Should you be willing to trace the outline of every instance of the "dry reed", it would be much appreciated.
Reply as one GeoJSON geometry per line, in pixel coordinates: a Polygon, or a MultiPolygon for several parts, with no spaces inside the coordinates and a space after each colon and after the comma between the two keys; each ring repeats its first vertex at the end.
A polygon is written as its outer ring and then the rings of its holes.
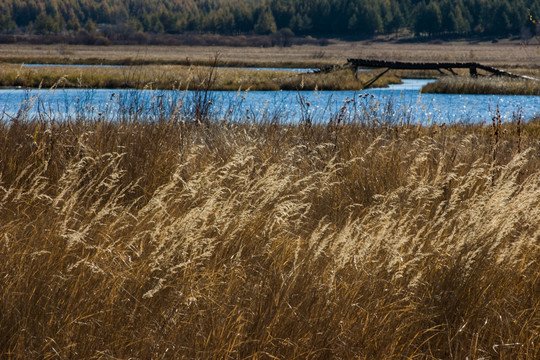
{"type": "Polygon", "coordinates": [[[278,123],[204,123],[179,121],[131,122],[92,121],[42,122],[18,118],[0,126],[0,352],[2,358],[155,359],[228,358],[245,359],[323,359],[328,358],[405,359],[536,359],[540,357],[540,171],[537,123],[520,124],[519,140],[514,125],[502,125],[495,158],[491,129],[484,126],[415,127],[356,124],[333,121],[328,125],[282,125],[278,123]]]}
{"type": "Polygon", "coordinates": [[[162,46],[132,45],[93,46],[61,44],[41,45],[28,44],[21,42],[10,44],[1,44],[0,61],[15,63],[38,63],[133,64],[177,64],[182,65],[209,64],[209,60],[218,52],[223,65],[231,66],[248,66],[317,67],[321,65],[342,64],[349,58],[385,59],[390,61],[427,62],[439,61],[448,62],[476,62],[501,68],[516,67],[538,69],[540,49],[538,44],[524,45],[521,40],[493,42],[489,41],[481,42],[457,41],[438,43],[415,43],[396,41],[341,41],[333,39],[326,46],[304,45],[295,45],[288,47],[189,46],[162,46]]]}
{"type": "Polygon", "coordinates": [[[512,95],[540,95],[540,80],[536,80],[517,79],[501,77],[485,77],[473,78],[469,76],[446,76],[440,78],[436,81],[425,86],[421,91],[427,93],[474,94],[489,94],[512,95]]]}
{"type": "MultiPolygon", "coordinates": [[[[26,67],[22,65],[5,65],[0,65],[0,86],[34,88],[42,87],[47,88],[54,86],[68,88],[105,88],[168,89],[198,89],[201,82],[217,65],[209,66],[188,66],[158,65],[115,67],[72,67],[68,66],[48,67],[26,67]]],[[[319,74],[307,72],[301,73],[285,71],[256,71],[248,69],[234,68],[220,68],[215,70],[215,80],[212,85],[212,90],[236,91],[240,89],[261,90],[316,90],[358,90],[374,76],[371,72],[361,72],[355,77],[350,70],[344,70],[327,74],[323,73],[319,74]]],[[[375,85],[383,87],[389,84],[401,83],[399,77],[388,75],[378,80],[375,85]]]]}

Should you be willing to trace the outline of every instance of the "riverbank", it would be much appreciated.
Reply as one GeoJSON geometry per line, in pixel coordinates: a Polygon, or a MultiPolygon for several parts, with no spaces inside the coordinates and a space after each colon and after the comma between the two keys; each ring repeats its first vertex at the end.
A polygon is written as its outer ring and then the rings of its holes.
{"type": "Polygon", "coordinates": [[[438,126],[391,126],[372,113],[367,125],[334,123],[312,126],[308,122],[288,127],[275,122],[249,123],[123,120],[29,121],[23,113],[0,126],[0,311],[0,352],[14,359],[49,358],[139,357],[144,358],[375,358],[486,358],[539,359],[540,347],[537,339],[540,212],[538,123],[438,126]]]}
{"type": "MultiPolygon", "coordinates": [[[[345,64],[348,58],[358,57],[394,61],[410,61],[417,62],[438,60],[448,62],[466,62],[473,61],[498,67],[520,74],[539,74],[539,46],[524,46],[517,41],[485,42],[469,42],[463,41],[423,43],[401,43],[397,41],[363,41],[349,42],[332,40],[324,45],[296,45],[288,47],[244,47],[240,48],[220,46],[93,46],[58,44],[54,45],[2,44],[0,53],[2,86],[13,86],[48,87],[52,86],[106,88],[142,88],[147,87],[163,89],[196,88],[207,67],[212,65],[217,55],[220,67],[318,68],[345,64]],[[63,67],[32,69],[10,67],[9,63],[46,64],[66,65],[81,64],[100,66],[90,69],[63,67]],[[125,68],[101,68],[102,65],[124,66],[125,68]]],[[[380,70],[359,74],[357,80],[346,71],[327,74],[294,76],[290,73],[257,73],[235,69],[219,70],[213,85],[215,90],[235,90],[242,89],[263,90],[296,89],[315,90],[361,90],[380,70]]],[[[440,73],[433,71],[398,71],[390,72],[373,85],[381,87],[398,82],[403,78],[440,78],[440,73]]]]}
{"type": "Polygon", "coordinates": [[[422,92],[427,93],[454,94],[488,94],[511,95],[540,95],[540,81],[510,78],[506,77],[483,77],[473,78],[469,76],[445,76],[438,79],[434,82],[428,84],[422,88],[422,92]]]}
{"type": "Polygon", "coordinates": [[[449,62],[477,62],[509,69],[516,67],[527,68],[539,68],[540,45],[525,46],[519,41],[501,41],[494,43],[487,41],[455,41],[451,42],[437,41],[430,43],[416,43],[393,41],[357,41],[351,42],[331,40],[325,46],[315,45],[295,45],[288,47],[238,47],[216,46],[142,46],[133,45],[97,46],[60,44],[44,45],[35,45],[22,43],[12,44],[0,44],[0,62],[15,63],[95,64],[132,65],[208,65],[218,53],[222,66],[259,67],[291,67],[316,68],[322,65],[344,64],[347,58],[362,58],[395,61],[429,62],[435,60],[449,62]]]}
{"type": "Polygon", "coordinates": [[[435,123],[483,123],[495,116],[495,105],[503,122],[513,122],[518,117],[525,122],[540,115],[540,96],[527,96],[428,94],[419,92],[422,87],[433,80],[415,79],[403,79],[402,84],[390,85],[386,88],[373,88],[361,91],[355,90],[300,91],[295,89],[290,91],[206,91],[202,82],[196,91],[179,90],[165,91],[148,88],[139,90],[127,89],[98,89],[40,88],[0,89],[0,102],[2,106],[0,120],[6,120],[24,113],[30,118],[55,118],[60,121],[82,118],[97,119],[106,116],[112,121],[130,121],[131,115],[136,115],[137,119],[177,121],[189,121],[194,106],[200,109],[200,116],[210,118],[214,121],[228,120],[235,122],[258,120],[278,121],[285,120],[294,123],[308,122],[325,124],[337,119],[341,122],[365,123],[369,117],[380,117],[380,121],[392,124],[410,124],[427,125],[435,123]]]}
{"type": "MultiPolygon", "coordinates": [[[[222,90],[227,91],[250,90],[265,90],[269,91],[286,90],[362,90],[382,70],[360,71],[355,74],[349,69],[316,73],[312,69],[289,71],[278,68],[269,69],[261,68],[237,68],[217,67],[220,62],[215,62],[214,66],[150,65],[127,66],[103,65],[74,66],[68,65],[35,66],[20,64],[0,64],[0,87],[27,88],[47,88],[58,87],[62,88],[119,89],[203,90],[222,90]]],[[[403,78],[428,79],[437,79],[421,89],[423,93],[528,95],[540,95],[540,81],[535,81],[502,77],[486,77],[470,78],[463,69],[460,76],[442,76],[439,72],[432,70],[392,70],[375,82],[371,87],[387,87],[388,85],[401,83],[403,78]]],[[[540,71],[528,69],[517,69],[517,71],[535,77],[540,77],[540,71]]]]}
{"type": "MultiPolygon", "coordinates": [[[[83,67],[61,66],[46,66],[32,67],[21,65],[0,64],[0,86],[9,87],[48,88],[52,87],[73,88],[115,88],[185,90],[225,90],[229,91],[246,90],[354,90],[363,89],[364,85],[375,76],[373,72],[358,72],[355,78],[351,70],[345,69],[328,73],[296,72],[273,70],[257,70],[237,68],[219,68],[220,62],[215,62],[213,67],[202,66],[155,65],[116,67],[110,66],[83,67]]],[[[400,83],[401,79],[392,75],[387,75],[378,80],[373,86],[383,87],[393,84],[400,83]]]]}

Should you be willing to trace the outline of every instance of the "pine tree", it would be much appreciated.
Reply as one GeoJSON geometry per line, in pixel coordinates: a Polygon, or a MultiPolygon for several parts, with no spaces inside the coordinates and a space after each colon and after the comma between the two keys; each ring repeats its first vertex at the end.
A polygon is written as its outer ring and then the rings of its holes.
{"type": "Polygon", "coordinates": [[[260,13],[258,17],[257,21],[254,26],[254,31],[258,34],[268,34],[276,32],[277,28],[273,15],[269,7],[264,7],[260,13]]]}
{"type": "Polygon", "coordinates": [[[414,27],[416,34],[420,35],[426,33],[430,35],[433,35],[442,31],[442,15],[438,3],[434,1],[430,1],[429,5],[425,5],[425,3],[421,3],[418,8],[415,16],[414,27]]]}

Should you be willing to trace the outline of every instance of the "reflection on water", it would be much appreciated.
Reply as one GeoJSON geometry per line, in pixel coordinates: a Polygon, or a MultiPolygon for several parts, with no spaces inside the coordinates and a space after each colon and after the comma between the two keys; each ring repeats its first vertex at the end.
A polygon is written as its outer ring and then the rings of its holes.
{"type": "Polygon", "coordinates": [[[154,120],[160,118],[189,119],[196,105],[203,106],[213,118],[235,121],[251,120],[293,122],[308,118],[313,122],[325,123],[339,115],[343,121],[366,121],[375,117],[381,122],[418,123],[424,124],[466,122],[471,123],[490,122],[498,108],[504,121],[511,121],[515,112],[521,111],[524,121],[540,115],[540,96],[466,95],[444,94],[422,94],[419,89],[431,80],[406,79],[402,84],[362,91],[269,91],[233,92],[216,91],[209,94],[210,101],[202,105],[199,93],[188,91],[121,90],[117,89],[82,90],[74,89],[39,90],[5,89],[0,90],[0,120],[5,121],[24,113],[27,118],[37,117],[45,120],[54,119],[59,121],[77,118],[104,118],[121,121],[138,120],[154,120]]]}

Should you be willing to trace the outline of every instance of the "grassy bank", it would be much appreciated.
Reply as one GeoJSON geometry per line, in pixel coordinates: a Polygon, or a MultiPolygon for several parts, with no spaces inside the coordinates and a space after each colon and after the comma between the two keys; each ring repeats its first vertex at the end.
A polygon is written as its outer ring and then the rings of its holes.
{"type": "Polygon", "coordinates": [[[540,355],[540,246],[539,123],[484,126],[413,127],[383,124],[375,117],[360,123],[344,123],[337,113],[327,125],[284,125],[279,122],[219,123],[163,118],[154,122],[126,121],[101,121],[41,122],[18,118],[0,125],[0,355],[6,358],[111,358],[180,359],[184,358],[293,359],[357,358],[362,359],[460,359],[469,358],[538,359],[540,355]]]}
{"type": "MultiPolygon", "coordinates": [[[[344,65],[348,58],[358,58],[412,62],[431,62],[435,59],[446,62],[476,62],[508,70],[518,74],[539,76],[538,55],[540,50],[537,45],[525,46],[518,41],[482,42],[456,41],[452,42],[414,43],[395,41],[357,41],[351,42],[331,40],[323,46],[308,44],[285,47],[179,46],[140,46],[132,45],[92,46],[63,44],[35,45],[22,43],[1,45],[0,60],[3,64],[0,70],[1,86],[52,86],[62,79],[64,86],[82,86],[98,88],[134,88],[149,87],[166,89],[190,86],[196,82],[196,72],[213,64],[215,56],[219,54],[219,67],[273,67],[318,68],[331,65],[344,65]],[[51,64],[126,65],[123,69],[100,69],[84,70],[69,68],[32,70],[9,67],[9,63],[51,64]]],[[[325,89],[360,89],[373,77],[374,73],[362,73],[358,81],[348,76],[346,72],[314,76],[291,77],[290,73],[278,74],[274,73],[264,74],[231,70],[222,72],[216,79],[216,89],[231,90],[245,89],[260,90],[293,89],[325,89]]],[[[438,71],[391,71],[374,86],[382,86],[397,82],[401,78],[432,78],[441,76],[438,71]]]]}
{"type": "MultiPolygon", "coordinates": [[[[41,87],[48,88],[54,86],[74,88],[133,88],[140,89],[144,88],[161,89],[198,89],[201,83],[212,74],[212,82],[208,85],[210,90],[230,90],[235,91],[239,89],[264,90],[294,90],[298,89],[309,90],[353,90],[362,89],[363,85],[375,76],[372,72],[362,72],[355,78],[350,70],[343,70],[325,74],[301,74],[285,71],[255,71],[247,69],[227,68],[217,68],[205,66],[187,66],[161,65],[118,67],[71,67],[67,66],[51,67],[25,67],[21,65],[14,65],[2,64],[0,68],[0,86],[13,87],[41,87]]],[[[400,79],[390,74],[378,80],[374,85],[383,87],[393,83],[399,83],[400,79]]]]}
{"type": "Polygon", "coordinates": [[[8,44],[1,44],[0,61],[15,63],[57,63],[145,65],[151,64],[162,65],[206,65],[216,54],[220,54],[220,62],[228,66],[304,67],[308,68],[334,64],[344,64],[347,58],[361,58],[394,61],[425,62],[435,61],[452,62],[477,62],[507,69],[516,67],[523,68],[538,69],[540,49],[537,45],[524,46],[520,41],[478,42],[461,41],[430,43],[416,43],[393,41],[361,41],[351,42],[332,40],[325,46],[307,45],[297,45],[283,47],[186,46],[91,46],[62,44],[36,45],[22,43],[8,44]]]}
{"type": "Polygon", "coordinates": [[[464,93],[473,94],[489,94],[512,95],[540,95],[540,81],[518,79],[514,79],[505,77],[483,77],[473,78],[469,76],[446,76],[438,79],[438,80],[423,87],[422,92],[427,93],[445,93],[460,94],[464,93]]]}

